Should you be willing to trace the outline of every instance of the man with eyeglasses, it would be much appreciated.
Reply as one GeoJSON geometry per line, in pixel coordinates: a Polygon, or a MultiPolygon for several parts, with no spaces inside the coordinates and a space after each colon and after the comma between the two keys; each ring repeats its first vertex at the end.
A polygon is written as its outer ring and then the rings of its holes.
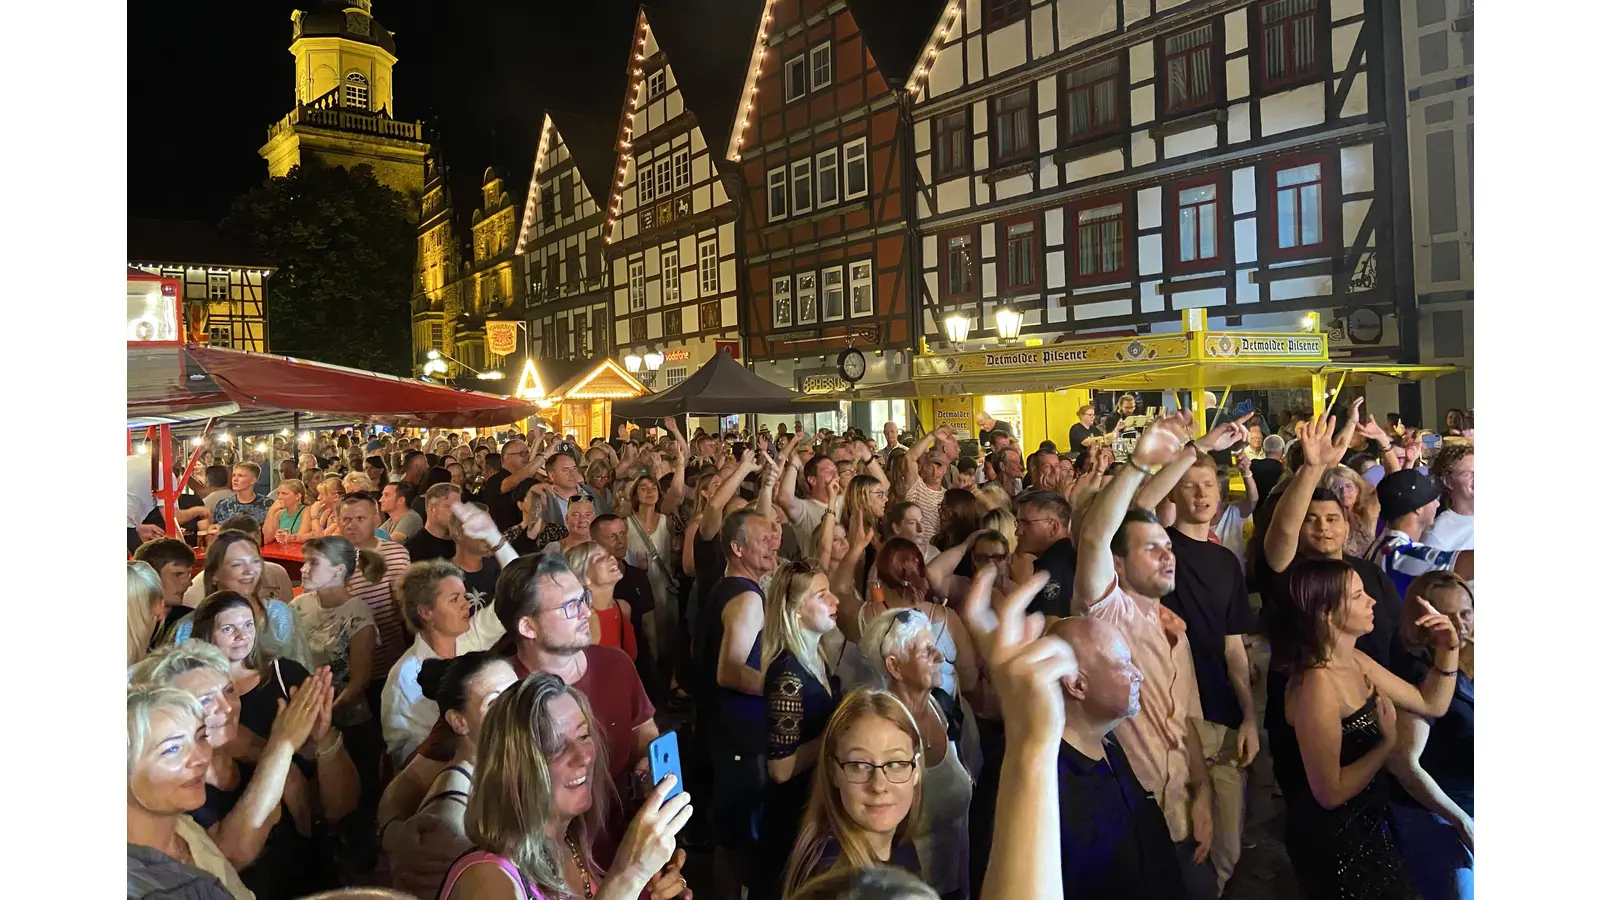
{"type": "Polygon", "coordinates": [[[1071,507],[1061,495],[1048,491],[1032,491],[1021,496],[1016,508],[1016,553],[1034,555],[1033,572],[1048,572],[1049,580],[1031,602],[1029,612],[1041,612],[1050,617],[1059,618],[1067,616],[1077,567],[1077,552],[1068,534],[1071,517],[1071,507]]]}
{"type": "Polygon", "coordinates": [[[500,454],[500,468],[486,478],[477,497],[489,507],[491,517],[502,532],[519,523],[522,517],[517,505],[531,486],[531,478],[535,471],[533,456],[528,443],[519,437],[506,442],[500,454]]]}
{"type": "Polygon", "coordinates": [[[569,505],[574,497],[583,497],[593,504],[595,514],[609,514],[612,509],[610,501],[584,481],[576,457],[569,452],[557,450],[549,455],[544,468],[549,479],[540,513],[541,520],[551,524],[567,524],[569,505]]]}

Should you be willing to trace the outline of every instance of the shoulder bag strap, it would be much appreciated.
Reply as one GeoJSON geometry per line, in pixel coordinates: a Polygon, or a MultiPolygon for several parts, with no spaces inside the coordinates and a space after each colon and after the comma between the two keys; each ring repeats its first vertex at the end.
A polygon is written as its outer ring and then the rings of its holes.
{"type": "Polygon", "coordinates": [[[653,540],[649,534],[644,530],[636,515],[628,517],[628,522],[640,537],[643,542],[652,563],[661,567],[664,572],[671,572],[662,561],[659,556],[653,540]]]}

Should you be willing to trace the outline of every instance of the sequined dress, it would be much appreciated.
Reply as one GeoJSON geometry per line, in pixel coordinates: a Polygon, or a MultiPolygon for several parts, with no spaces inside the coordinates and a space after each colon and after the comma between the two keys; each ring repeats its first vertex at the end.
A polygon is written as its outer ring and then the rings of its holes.
{"type": "MultiPolygon", "coordinates": [[[[1282,787],[1289,807],[1285,841],[1298,881],[1305,895],[1313,900],[1409,900],[1416,897],[1386,820],[1389,803],[1389,776],[1382,769],[1361,791],[1345,803],[1331,810],[1321,806],[1309,790],[1297,741],[1291,740],[1288,747],[1272,748],[1284,776],[1282,787]]],[[[1363,757],[1382,741],[1374,691],[1360,709],[1343,719],[1340,766],[1347,766],[1363,757]]]]}

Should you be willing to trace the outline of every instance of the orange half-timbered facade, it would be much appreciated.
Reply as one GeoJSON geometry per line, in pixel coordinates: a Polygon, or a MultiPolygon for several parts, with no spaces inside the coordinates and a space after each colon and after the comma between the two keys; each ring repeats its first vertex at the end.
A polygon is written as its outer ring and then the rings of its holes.
{"type": "Polygon", "coordinates": [[[856,8],[872,6],[840,0],[768,0],[747,73],[739,114],[726,154],[740,166],[745,196],[742,225],[749,292],[745,317],[750,360],[763,378],[816,395],[844,390],[837,363],[840,352],[852,347],[863,352],[868,364],[857,396],[879,396],[874,386],[906,381],[906,351],[915,344],[913,293],[916,278],[908,220],[907,167],[911,159],[909,101],[903,91],[918,42],[927,40],[939,4],[907,3],[889,19],[869,12],[859,21],[856,8]]]}

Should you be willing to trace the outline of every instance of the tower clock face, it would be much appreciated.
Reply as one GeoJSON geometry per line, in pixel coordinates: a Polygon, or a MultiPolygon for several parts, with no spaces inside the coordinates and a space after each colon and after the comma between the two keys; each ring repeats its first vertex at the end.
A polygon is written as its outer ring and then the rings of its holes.
{"type": "Polygon", "coordinates": [[[862,353],[855,349],[848,349],[841,353],[838,362],[838,367],[840,375],[844,380],[852,384],[859,382],[865,376],[866,362],[862,353]]]}
{"type": "Polygon", "coordinates": [[[347,14],[347,28],[351,33],[361,35],[368,35],[370,32],[370,20],[365,16],[359,13],[352,12],[347,14]]]}

